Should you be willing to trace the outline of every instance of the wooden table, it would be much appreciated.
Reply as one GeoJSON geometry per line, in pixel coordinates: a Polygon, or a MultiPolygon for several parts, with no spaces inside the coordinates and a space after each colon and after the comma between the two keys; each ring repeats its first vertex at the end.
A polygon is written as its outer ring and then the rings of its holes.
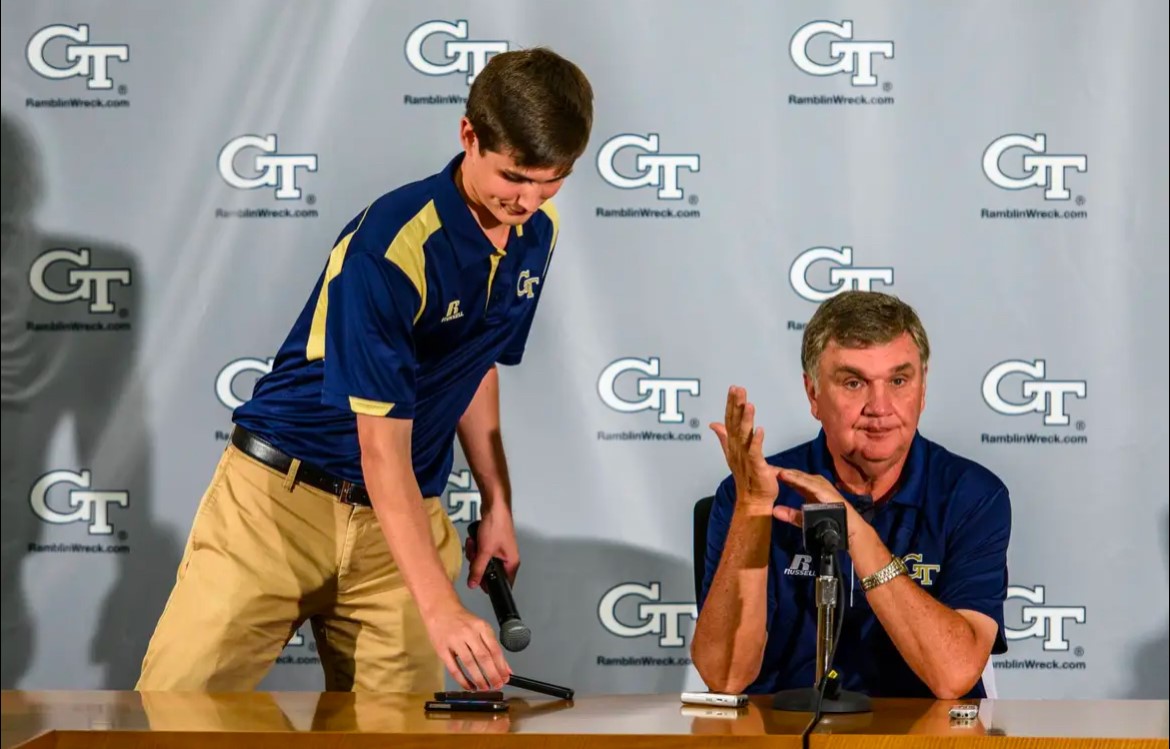
{"type": "MultiPolygon", "coordinates": [[[[19,746],[35,749],[80,749],[85,747],[236,748],[281,749],[374,747],[488,749],[587,749],[594,746],[659,747],[709,746],[796,749],[812,715],[772,711],[768,698],[756,698],[743,710],[681,706],[676,695],[588,696],[569,703],[548,699],[510,698],[510,711],[502,714],[425,714],[423,695],[326,693],[237,693],[33,692],[5,691],[2,695],[2,749],[19,746]]],[[[954,702],[922,700],[875,700],[873,714],[825,717],[810,736],[811,748],[951,746],[973,749],[984,744],[998,748],[1063,746],[1124,747],[1168,747],[1168,701],[982,701],[979,718],[969,726],[951,723],[947,711],[954,702]]]]}

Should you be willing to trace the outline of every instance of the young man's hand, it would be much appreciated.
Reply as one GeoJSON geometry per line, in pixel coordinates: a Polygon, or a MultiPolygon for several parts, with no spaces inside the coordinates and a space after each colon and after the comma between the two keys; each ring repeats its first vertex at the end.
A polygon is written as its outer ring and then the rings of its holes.
{"type": "Polygon", "coordinates": [[[431,616],[424,618],[430,640],[447,670],[455,680],[464,690],[499,690],[506,684],[512,673],[492,628],[488,623],[472,614],[456,601],[448,607],[437,611],[431,616]]]}
{"type": "Polygon", "coordinates": [[[520,562],[514,527],[510,511],[506,507],[498,506],[483,514],[478,529],[478,538],[468,537],[465,546],[466,557],[470,562],[470,569],[467,583],[469,588],[476,588],[481,584],[482,578],[488,564],[493,557],[499,558],[502,562],[509,585],[513,584],[520,562]]]}

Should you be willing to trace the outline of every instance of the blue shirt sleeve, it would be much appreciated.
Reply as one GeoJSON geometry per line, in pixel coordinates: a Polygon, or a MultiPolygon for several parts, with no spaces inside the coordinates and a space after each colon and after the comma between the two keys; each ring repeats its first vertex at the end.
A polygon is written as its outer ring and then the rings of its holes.
{"type": "Polygon", "coordinates": [[[526,342],[534,319],[539,297],[539,292],[537,292],[537,298],[532,301],[529,308],[521,319],[516,331],[503,351],[497,358],[497,363],[507,366],[515,366],[521,363],[526,346],[526,342]]]}
{"type": "Polygon", "coordinates": [[[937,601],[954,610],[970,610],[989,616],[997,624],[997,636],[992,652],[998,654],[1006,651],[1003,605],[1006,598],[1008,581],[1007,566],[1007,553],[1011,524],[1010,500],[1007,489],[1001,485],[992,495],[977,503],[948,533],[946,554],[938,580],[937,601]]]}
{"type": "Polygon", "coordinates": [[[322,402],[357,413],[408,419],[415,415],[416,362],[413,336],[414,319],[420,308],[420,293],[401,269],[383,256],[350,248],[340,272],[329,282],[325,334],[324,379],[322,402]]]}

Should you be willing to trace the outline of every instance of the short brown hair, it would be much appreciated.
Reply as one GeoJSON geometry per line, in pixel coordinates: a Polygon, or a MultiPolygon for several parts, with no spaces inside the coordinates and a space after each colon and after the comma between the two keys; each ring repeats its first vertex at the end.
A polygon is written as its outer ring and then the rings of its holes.
{"type": "Polygon", "coordinates": [[[904,333],[908,333],[918,348],[924,372],[928,363],[930,348],[926,332],[914,309],[893,295],[869,291],[846,291],[822,303],[804,330],[802,342],[801,355],[803,371],[816,382],[819,360],[830,341],[837,341],[842,347],[859,348],[888,343],[904,333]]]}
{"type": "Polygon", "coordinates": [[[580,157],[587,146],[593,118],[593,92],[588,79],[576,65],[547,48],[541,47],[495,54],[473,82],[468,98],[466,114],[483,150],[506,153],[522,168],[569,167],[580,157]]]}

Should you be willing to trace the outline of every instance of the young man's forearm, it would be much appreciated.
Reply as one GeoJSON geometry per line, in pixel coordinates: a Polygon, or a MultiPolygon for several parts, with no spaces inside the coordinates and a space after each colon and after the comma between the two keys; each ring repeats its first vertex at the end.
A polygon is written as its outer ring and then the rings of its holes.
{"type": "Polygon", "coordinates": [[[361,440],[363,473],[372,506],[397,567],[424,617],[430,617],[449,607],[461,606],[453,585],[446,572],[433,539],[431,524],[410,460],[409,435],[407,430],[405,451],[402,444],[401,424],[363,424],[364,417],[359,416],[359,436],[361,440]],[[386,434],[384,427],[391,427],[397,433],[386,434]]]}
{"type": "Polygon", "coordinates": [[[711,691],[739,693],[758,676],[768,635],[767,610],[767,581],[773,519],[770,507],[739,503],[735,507],[721,559],[705,599],[702,613],[697,623],[692,648],[692,655],[697,670],[711,691]]]}

